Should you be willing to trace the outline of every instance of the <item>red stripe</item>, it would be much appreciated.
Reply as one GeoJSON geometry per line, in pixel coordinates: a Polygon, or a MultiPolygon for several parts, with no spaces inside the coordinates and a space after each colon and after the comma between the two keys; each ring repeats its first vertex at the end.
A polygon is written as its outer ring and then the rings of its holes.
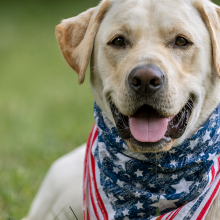
{"type": "Polygon", "coordinates": [[[97,209],[95,203],[92,190],[92,185],[91,187],[92,183],[92,179],[89,171],[89,184],[90,196],[93,208],[95,215],[98,220],[100,220],[97,209]]]}
{"type": "MultiPolygon", "coordinates": [[[[97,186],[95,171],[95,162],[94,158],[92,154],[92,152],[90,152],[91,160],[92,169],[93,175],[94,179],[93,177],[94,185],[95,193],[97,201],[97,202],[102,213],[104,218],[104,220],[108,220],[108,214],[106,210],[103,202],[99,193],[97,186]]],[[[94,139],[96,139],[98,135],[98,128],[95,134],[94,139]]]]}
{"type": "Polygon", "coordinates": [[[198,217],[197,216],[197,220],[202,220],[202,219],[210,206],[219,188],[220,184],[220,179],[216,186],[213,192],[212,193],[211,197],[209,199],[201,211],[198,217]]]}
{"type": "MultiPolygon", "coordinates": [[[[218,172],[217,173],[220,171],[220,157],[218,157],[218,172]]],[[[216,174],[216,175],[217,175],[218,174],[216,174]]]]}
{"type": "MultiPolygon", "coordinates": [[[[89,137],[87,141],[87,145],[86,150],[84,162],[84,169],[83,184],[83,218],[84,220],[86,219],[86,215],[85,211],[87,210],[84,210],[88,208],[84,207],[86,206],[85,201],[86,203],[86,184],[87,184],[86,180],[88,164],[87,165],[88,161],[89,152],[90,144],[91,140],[93,131],[95,127],[95,123],[90,133],[89,137]]],[[[88,218],[90,217],[87,214],[88,218]]],[[[88,209],[87,211],[88,214],[88,209]]]]}
{"type": "Polygon", "coordinates": [[[173,211],[167,216],[166,220],[168,220],[168,218],[172,215],[174,211],[173,211]]]}
{"type": "Polygon", "coordinates": [[[162,215],[157,218],[156,220],[162,220],[162,218],[168,213],[166,213],[162,215]]]}
{"type": "Polygon", "coordinates": [[[87,220],[90,220],[88,208],[87,211],[87,220]]]}
{"type": "Polygon", "coordinates": [[[211,168],[212,179],[210,185],[213,181],[215,176],[215,169],[214,164],[211,168]]]}
{"type": "Polygon", "coordinates": [[[183,206],[179,208],[174,212],[173,216],[170,216],[172,217],[168,220],[173,220],[180,211],[184,206],[183,206]]]}

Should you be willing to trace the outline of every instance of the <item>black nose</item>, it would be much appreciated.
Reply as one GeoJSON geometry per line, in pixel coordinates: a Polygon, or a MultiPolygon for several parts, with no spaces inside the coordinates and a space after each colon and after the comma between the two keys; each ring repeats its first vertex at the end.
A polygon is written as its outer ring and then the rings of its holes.
{"type": "Polygon", "coordinates": [[[154,93],[160,89],[163,85],[165,80],[164,79],[164,75],[160,69],[157,66],[153,65],[147,65],[139,67],[138,67],[132,70],[129,75],[128,78],[129,84],[132,90],[139,94],[150,93],[154,93]]]}

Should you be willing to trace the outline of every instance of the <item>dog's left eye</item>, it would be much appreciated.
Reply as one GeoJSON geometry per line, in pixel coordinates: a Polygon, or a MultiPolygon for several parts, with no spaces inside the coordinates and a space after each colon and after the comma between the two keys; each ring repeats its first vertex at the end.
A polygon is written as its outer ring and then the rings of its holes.
{"type": "Polygon", "coordinates": [[[187,39],[181,36],[180,36],[176,38],[176,40],[175,44],[179,46],[185,46],[189,43],[187,39]]]}
{"type": "Polygon", "coordinates": [[[120,47],[125,45],[125,41],[123,37],[118,37],[114,38],[111,42],[111,44],[112,44],[116,46],[120,46],[120,47]]]}

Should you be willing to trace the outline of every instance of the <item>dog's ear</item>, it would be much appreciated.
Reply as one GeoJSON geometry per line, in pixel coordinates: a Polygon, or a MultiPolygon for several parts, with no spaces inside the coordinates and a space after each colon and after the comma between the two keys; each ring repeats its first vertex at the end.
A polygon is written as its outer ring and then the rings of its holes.
{"type": "Polygon", "coordinates": [[[219,78],[220,78],[220,7],[210,1],[207,0],[203,1],[198,1],[198,0],[195,2],[195,6],[199,12],[205,24],[209,31],[211,37],[212,45],[213,56],[214,66],[219,78]]]}
{"type": "Polygon", "coordinates": [[[97,7],[90,9],[79,15],[78,16],[63,20],[61,24],[56,27],[56,35],[63,55],[68,64],[78,73],[79,77],[79,84],[82,84],[84,82],[85,74],[92,52],[94,40],[98,29],[101,22],[105,14],[111,6],[111,0],[105,0],[100,3],[97,7]]]}

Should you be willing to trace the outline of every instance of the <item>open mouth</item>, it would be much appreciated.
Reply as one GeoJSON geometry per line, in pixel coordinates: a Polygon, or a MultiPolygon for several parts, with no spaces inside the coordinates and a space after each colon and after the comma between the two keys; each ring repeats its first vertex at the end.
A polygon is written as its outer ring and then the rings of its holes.
{"type": "Polygon", "coordinates": [[[173,139],[177,139],[181,137],[184,133],[186,129],[193,107],[193,102],[191,98],[176,116],[165,117],[161,115],[152,107],[148,105],[143,105],[136,111],[134,115],[130,116],[126,116],[122,114],[114,104],[113,102],[110,102],[111,109],[116,125],[119,134],[123,139],[128,140],[134,144],[139,146],[143,148],[152,147],[156,147],[167,144],[173,139]]]}

